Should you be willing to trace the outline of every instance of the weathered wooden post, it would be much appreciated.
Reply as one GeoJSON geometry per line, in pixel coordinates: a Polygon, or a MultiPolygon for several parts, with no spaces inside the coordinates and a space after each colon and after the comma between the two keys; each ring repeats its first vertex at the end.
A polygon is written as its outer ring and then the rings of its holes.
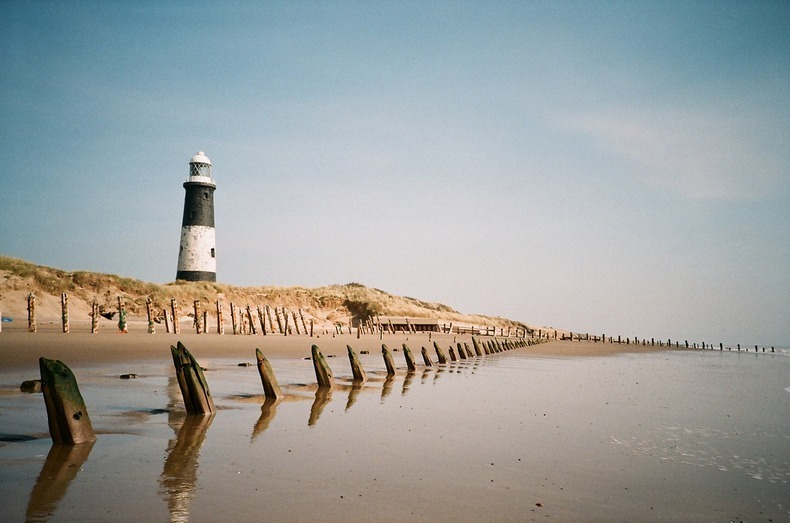
{"type": "Polygon", "coordinates": [[[319,388],[326,387],[331,388],[334,384],[333,374],[324,357],[316,345],[312,345],[311,349],[314,368],[319,388]]]}
{"type": "Polygon", "coordinates": [[[153,313],[153,304],[150,295],[146,300],[146,308],[148,324],[148,328],[147,332],[150,334],[155,334],[155,325],[153,313]]]}
{"type": "Polygon", "coordinates": [[[366,373],[359,360],[357,355],[353,349],[347,344],[347,350],[350,363],[352,369],[352,373],[354,381],[358,381],[364,382],[367,378],[366,373]]]}
{"type": "Polygon", "coordinates": [[[234,335],[238,334],[238,327],[236,309],[234,302],[230,302],[230,309],[232,324],[232,332],[234,335]]]}
{"type": "Polygon", "coordinates": [[[35,333],[36,331],[36,323],[35,300],[35,295],[31,292],[28,296],[27,302],[28,318],[28,332],[35,333]]]}
{"type": "Polygon", "coordinates": [[[281,320],[280,312],[279,312],[277,307],[274,307],[274,313],[277,321],[278,329],[282,334],[286,334],[286,333],[283,328],[283,324],[281,320]]]}
{"type": "Polygon", "coordinates": [[[77,444],[94,442],[96,438],[84,401],[80,393],[75,376],[69,368],[63,362],[40,357],[39,364],[41,379],[41,388],[47,412],[47,420],[53,444],[77,444]]]}
{"type": "Polygon", "coordinates": [[[296,312],[292,311],[289,311],[293,319],[294,329],[295,327],[296,333],[297,335],[301,335],[301,332],[296,312]]]}
{"type": "Polygon", "coordinates": [[[312,339],[314,332],[314,320],[315,319],[311,318],[310,323],[310,336],[312,339]]]}
{"type": "Polygon", "coordinates": [[[69,333],[69,327],[68,304],[68,296],[65,292],[61,294],[62,323],[62,333],[69,333]]]}
{"type": "Polygon", "coordinates": [[[382,344],[382,353],[385,364],[387,371],[387,375],[390,376],[395,375],[396,372],[394,362],[391,354],[386,344],[382,344]]]}
{"type": "Polygon", "coordinates": [[[305,319],[301,308],[299,308],[298,311],[304,333],[307,334],[308,332],[305,319]]]}
{"type": "Polygon", "coordinates": [[[409,347],[404,343],[402,345],[405,359],[406,361],[408,372],[412,372],[416,370],[416,365],[413,356],[409,347]]]}
{"type": "MultiPolygon", "coordinates": [[[[466,354],[460,343],[457,343],[458,357],[463,360],[466,360],[467,358],[466,354]]],[[[451,349],[452,351],[452,346],[451,349]]]]}
{"type": "Polygon", "coordinates": [[[167,308],[163,308],[164,319],[165,323],[166,333],[170,333],[171,331],[171,320],[168,309],[167,308]]]}
{"type": "Polygon", "coordinates": [[[202,324],[203,334],[207,334],[208,333],[208,329],[207,324],[208,318],[207,314],[208,314],[207,310],[203,310],[203,319],[202,324]]]}
{"type": "Polygon", "coordinates": [[[483,352],[476,338],[473,335],[472,340],[472,342],[474,350],[477,356],[482,356],[483,352]]]}
{"type": "Polygon", "coordinates": [[[289,317],[286,313],[285,308],[283,308],[284,324],[284,334],[286,337],[289,333],[289,317]]]}
{"type": "Polygon", "coordinates": [[[453,346],[449,347],[449,352],[450,360],[454,362],[457,361],[457,358],[454,351],[453,346]]]}
{"type": "Polygon", "coordinates": [[[217,317],[217,334],[224,335],[224,321],[222,307],[222,301],[217,299],[216,303],[217,317]]]}
{"type": "Polygon", "coordinates": [[[267,335],[267,331],[265,321],[265,316],[261,307],[258,305],[256,307],[262,335],[266,336],[267,335]]]}
{"type": "Polygon", "coordinates": [[[251,307],[248,303],[246,307],[247,317],[249,322],[250,330],[250,334],[255,335],[257,335],[257,327],[256,329],[254,318],[251,307]]]}
{"type": "Polygon", "coordinates": [[[445,355],[441,349],[436,341],[433,342],[433,343],[437,358],[439,364],[443,364],[447,363],[447,359],[445,355]]]}
{"type": "Polygon", "coordinates": [[[280,387],[279,386],[270,364],[260,350],[257,347],[255,351],[256,355],[257,365],[261,379],[265,397],[267,398],[276,399],[284,396],[280,387]]]}
{"type": "Polygon", "coordinates": [[[91,333],[93,334],[98,331],[99,319],[99,307],[97,301],[93,300],[91,304],[91,333]]]}
{"type": "Polygon", "coordinates": [[[173,327],[173,333],[178,334],[180,333],[180,328],[179,309],[177,301],[174,297],[171,301],[171,315],[173,327]]]}
{"type": "Polygon", "coordinates": [[[201,367],[183,344],[179,341],[177,347],[171,346],[171,352],[178,382],[186,408],[187,414],[200,415],[212,415],[216,409],[207,383],[201,367]]]}
{"type": "Polygon", "coordinates": [[[422,356],[426,367],[432,367],[433,363],[428,353],[427,349],[423,346],[421,349],[422,356]]]}
{"type": "Polygon", "coordinates": [[[194,326],[197,334],[201,334],[201,318],[200,320],[201,312],[201,305],[200,300],[194,300],[193,304],[194,320],[194,326]]]}
{"type": "Polygon", "coordinates": [[[278,332],[275,329],[274,322],[272,318],[272,314],[271,309],[269,305],[265,305],[264,308],[270,327],[270,329],[274,335],[278,332]]]}
{"type": "Polygon", "coordinates": [[[121,333],[128,333],[127,326],[127,322],[125,306],[124,298],[122,296],[118,296],[118,309],[119,315],[118,328],[121,333]]]}

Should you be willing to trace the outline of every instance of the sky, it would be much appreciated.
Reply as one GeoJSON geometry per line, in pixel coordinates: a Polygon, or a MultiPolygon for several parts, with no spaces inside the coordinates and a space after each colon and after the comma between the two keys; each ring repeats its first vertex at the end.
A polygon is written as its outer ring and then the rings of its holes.
{"type": "Polygon", "coordinates": [[[464,313],[503,316],[534,325],[629,337],[786,346],[790,339],[790,3],[726,1],[311,2],[2,1],[0,7],[0,253],[65,270],[91,270],[166,284],[175,278],[188,161],[200,150],[214,163],[218,282],[236,285],[318,286],[356,282],[400,295],[444,303],[464,313]]]}

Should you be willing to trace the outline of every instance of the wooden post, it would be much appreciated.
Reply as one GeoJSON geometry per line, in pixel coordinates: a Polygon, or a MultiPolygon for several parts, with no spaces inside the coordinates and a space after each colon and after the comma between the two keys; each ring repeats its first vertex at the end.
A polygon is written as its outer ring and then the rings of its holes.
{"type": "Polygon", "coordinates": [[[350,363],[352,369],[352,373],[354,381],[361,382],[366,381],[367,377],[365,372],[359,360],[357,355],[351,347],[347,344],[347,350],[350,363]]]}
{"type": "Polygon", "coordinates": [[[148,324],[148,328],[147,332],[150,334],[155,334],[155,326],[153,314],[153,306],[151,297],[146,298],[146,308],[148,324]]]}
{"type": "Polygon", "coordinates": [[[168,309],[164,308],[163,310],[165,322],[166,333],[170,333],[171,331],[171,320],[168,309]]]}
{"type": "Polygon", "coordinates": [[[222,308],[222,304],[221,300],[216,300],[217,318],[217,334],[224,335],[224,328],[222,308]]]}
{"type": "Polygon", "coordinates": [[[261,331],[262,335],[266,336],[267,335],[267,331],[265,323],[265,317],[262,308],[259,306],[257,306],[257,312],[261,329],[261,331]]]}
{"type": "Polygon", "coordinates": [[[310,336],[312,339],[314,332],[314,321],[311,317],[310,324],[310,336]]]}
{"type": "Polygon", "coordinates": [[[277,307],[274,307],[274,313],[277,321],[278,329],[282,334],[287,334],[284,330],[280,314],[277,307]]]}
{"type": "Polygon", "coordinates": [[[68,304],[68,296],[65,292],[61,294],[62,319],[62,333],[69,333],[69,327],[68,304]]]}
{"type": "Polygon", "coordinates": [[[201,334],[201,318],[200,320],[201,312],[201,307],[200,300],[194,300],[193,304],[194,318],[194,326],[196,330],[196,334],[201,334]]]}
{"type": "Polygon", "coordinates": [[[91,334],[96,334],[99,330],[99,302],[95,300],[91,304],[91,334]]]}
{"type": "Polygon", "coordinates": [[[264,307],[266,315],[267,316],[271,331],[274,335],[276,333],[273,319],[272,318],[271,308],[267,305],[264,306],[264,307]]]}
{"type": "Polygon", "coordinates": [[[297,335],[301,335],[301,331],[299,325],[299,324],[296,313],[292,311],[290,311],[291,316],[293,317],[293,321],[294,325],[297,335]]]}
{"type": "Polygon", "coordinates": [[[246,308],[248,320],[249,320],[250,330],[250,334],[255,335],[257,335],[257,330],[252,312],[251,306],[248,304],[246,308]]]}
{"type": "Polygon", "coordinates": [[[173,326],[173,333],[178,334],[180,333],[179,310],[177,301],[174,297],[171,301],[171,315],[173,326]]]}
{"type": "Polygon", "coordinates": [[[301,308],[299,308],[298,311],[299,317],[300,317],[304,333],[307,334],[308,331],[307,328],[303,313],[302,312],[301,308]]]}
{"type": "Polygon", "coordinates": [[[127,322],[125,306],[124,298],[122,296],[118,296],[118,309],[119,315],[118,328],[121,333],[127,333],[128,331],[127,326],[127,322]]]}
{"type": "Polygon", "coordinates": [[[324,387],[332,388],[334,384],[333,374],[324,357],[316,345],[312,345],[311,349],[314,368],[318,383],[319,388],[324,387]]]}
{"type": "Polygon", "coordinates": [[[207,334],[207,310],[203,310],[202,326],[202,330],[204,334],[207,334]]]}
{"type": "Polygon", "coordinates": [[[35,302],[35,296],[32,292],[28,296],[28,302],[27,306],[28,312],[28,332],[35,333],[36,331],[36,325],[35,302]]]}
{"type": "MultiPolygon", "coordinates": [[[[258,348],[256,348],[255,353],[256,353],[257,365],[263,388],[265,397],[271,399],[282,398],[284,395],[276,379],[271,366],[268,361],[258,348]]],[[[261,311],[260,307],[258,307],[258,311],[261,311]]]]}
{"type": "Polygon", "coordinates": [[[284,334],[286,337],[289,333],[289,316],[285,313],[285,309],[283,306],[284,326],[284,334]]]}
{"type": "Polygon", "coordinates": [[[238,334],[238,328],[236,310],[235,304],[232,302],[230,302],[230,309],[232,324],[232,332],[234,335],[238,334]]]}
{"type": "Polygon", "coordinates": [[[405,359],[407,364],[408,372],[412,372],[416,370],[416,365],[412,354],[409,347],[404,343],[402,345],[405,359]]]}
{"type": "Polygon", "coordinates": [[[393,376],[396,372],[394,362],[391,354],[386,344],[382,344],[382,353],[387,371],[387,376],[393,376]]]}

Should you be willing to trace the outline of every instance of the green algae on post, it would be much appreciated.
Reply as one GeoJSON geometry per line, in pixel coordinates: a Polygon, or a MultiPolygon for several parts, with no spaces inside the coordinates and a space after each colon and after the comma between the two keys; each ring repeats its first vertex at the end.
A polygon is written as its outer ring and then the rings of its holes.
{"type": "Polygon", "coordinates": [[[182,343],[178,341],[176,347],[170,346],[176,373],[177,380],[184,400],[187,413],[197,415],[209,415],[214,413],[216,409],[206,380],[200,366],[182,343]]]}
{"type": "Polygon", "coordinates": [[[84,401],[80,393],[75,376],[69,368],[63,362],[40,357],[39,362],[41,377],[41,389],[44,397],[47,413],[48,424],[53,443],[60,444],[70,444],[93,443],[96,438],[84,401]]]}
{"type": "Polygon", "coordinates": [[[256,353],[257,366],[261,379],[265,397],[271,399],[276,399],[284,396],[280,387],[279,386],[270,363],[258,348],[254,349],[256,353]]]}
{"type": "Polygon", "coordinates": [[[447,359],[445,355],[441,349],[436,341],[433,342],[433,343],[439,364],[443,364],[447,363],[447,359]]]}
{"type": "Polygon", "coordinates": [[[408,370],[411,372],[416,370],[416,365],[413,356],[409,347],[404,343],[402,345],[405,358],[407,365],[408,370]]]}
{"type": "Polygon", "coordinates": [[[312,345],[311,349],[314,368],[319,387],[334,387],[334,380],[332,372],[323,355],[317,345],[312,345]]]}
{"type": "Polygon", "coordinates": [[[382,344],[382,353],[387,371],[387,376],[393,376],[396,372],[394,362],[391,354],[386,344],[382,344]]]}
{"type": "Polygon", "coordinates": [[[347,349],[353,376],[354,381],[358,381],[364,382],[367,378],[366,373],[359,360],[357,355],[353,349],[347,344],[347,349]]]}

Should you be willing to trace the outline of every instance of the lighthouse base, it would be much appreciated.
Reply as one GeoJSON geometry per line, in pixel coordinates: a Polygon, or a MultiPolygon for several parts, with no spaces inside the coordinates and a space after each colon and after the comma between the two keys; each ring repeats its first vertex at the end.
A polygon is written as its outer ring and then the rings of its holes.
{"type": "Polygon", "coordinates": [[[191,281],[201,281],[216,282],[216,273],[207,271],[177,271],[176,280],[191,281]]]}

